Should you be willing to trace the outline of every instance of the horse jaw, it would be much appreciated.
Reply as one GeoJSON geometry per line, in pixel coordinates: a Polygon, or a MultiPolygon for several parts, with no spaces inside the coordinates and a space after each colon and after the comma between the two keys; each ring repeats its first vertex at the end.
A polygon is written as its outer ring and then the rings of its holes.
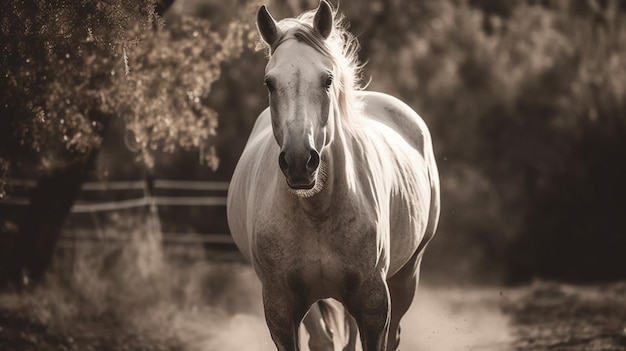
{"type": "Polygon", "coordinates": [[[294,195],[301,198],[308,198],[312,197],[322,191],[324,187],[327,180],[328,174],[327,166],[325,161],[321,160],[320,165],[317,172],[317,178],[314,186],[310,189],[294,189],[290,187],[287,187],[289,192],[294,195]]]}

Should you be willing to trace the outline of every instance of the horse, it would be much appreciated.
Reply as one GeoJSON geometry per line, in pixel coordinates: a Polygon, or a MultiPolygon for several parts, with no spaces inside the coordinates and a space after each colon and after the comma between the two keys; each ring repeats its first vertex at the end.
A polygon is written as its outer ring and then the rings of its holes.
{"type": "Polygon", "coordinates": [[[383,93],[366,91],[359,84],[360,66],[356,57],[358,42],[346,29],[344,17],[327,2],[322,0],[317,8],[297,17],[275,21],[264,4],[257,12],[257,27],[268,54],[264,80],[269,95],[269,106],[258,116],[230,182],[227,203],[228,222],[234,240],[244,257],[248,259],[261,282],[265,321],[278,351],[315,350],[359,350],[372,351],[397,350],[400,340],[400,321],[411,305],[418,283],[419,270],[425,248],[435,233],[440,213],[439,178],[429,129],[419,115],[399,99],[383,93]]]}

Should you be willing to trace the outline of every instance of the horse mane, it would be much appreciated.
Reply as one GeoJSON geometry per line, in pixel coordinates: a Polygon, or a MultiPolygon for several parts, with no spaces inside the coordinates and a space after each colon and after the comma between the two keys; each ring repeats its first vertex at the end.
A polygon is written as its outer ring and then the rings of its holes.
{"type": "Polygon", "coordinates": [[[261,40],[267,51],[267,55],[271,56],[276,48],[284,41],[293,38],[310,46],[331,60],[333,68],[334,81],[332,95],[336,102],[335,106],[344,121],[352,121],[361,105],[355,93],[365,87],[361,83],[361,73],[363,66],[358,60],[359,43],[355,36],[348,31],[348,25],[343,14],[339,13],[333,8],[333,29],[326,40],[313,28],[313,21],[316,10],[307,11],[295,18],[289,18],[281,20],[277,24],[280,29],[281,35],[272,47],[261,40]]]}

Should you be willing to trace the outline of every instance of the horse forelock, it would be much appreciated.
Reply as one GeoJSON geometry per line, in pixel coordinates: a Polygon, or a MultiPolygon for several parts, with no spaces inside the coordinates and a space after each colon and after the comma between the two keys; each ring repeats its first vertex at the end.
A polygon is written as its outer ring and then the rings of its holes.
{"type": "Polygon", "coordinates": [[[356,37],[349,32],[343,15],[334,11],[333,29],[328,38],[324,39],[313,27],[312,23],[315,15],[315,10],[305,12],[296,18],[287,18],[278,22],[278,26],[281,30],[281,35],[272,47],[264,43],[270,57],[274,54],[277,47],[287,40],[294,39],[306,44],[313,48],[332,62],[334,81],[331,92],[334,108],[344,122],[350,122],[357,113],[360,103],[356,97],[356,92],[363,88],[360,84],[360,76],[363,65],[358,62],[358,55],[359,45],[356,37]]]}

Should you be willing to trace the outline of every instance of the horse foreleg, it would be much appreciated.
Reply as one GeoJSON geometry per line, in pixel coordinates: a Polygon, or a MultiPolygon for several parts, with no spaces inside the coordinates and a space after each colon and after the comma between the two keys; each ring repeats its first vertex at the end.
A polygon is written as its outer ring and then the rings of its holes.
{"type": "Polygon", "coordinates": [[[299,340],[299,329],[300,323],[306,312],[306,308],[303,303],[296,298],[285,289],[263,287],[263,299],[266,322],[272,338],[278,350],[279,351],[300,351],[299,340]]]}
{"type": "Polygon", "coordinates": [[[359,328],[363,351],[385,351],[389,327],[391,309],[389,291],[385,280],[381,275],[377,275],[362,282],[357,290],[350,293],[346,300],[346,307],[355,319],[359,328]]]}

